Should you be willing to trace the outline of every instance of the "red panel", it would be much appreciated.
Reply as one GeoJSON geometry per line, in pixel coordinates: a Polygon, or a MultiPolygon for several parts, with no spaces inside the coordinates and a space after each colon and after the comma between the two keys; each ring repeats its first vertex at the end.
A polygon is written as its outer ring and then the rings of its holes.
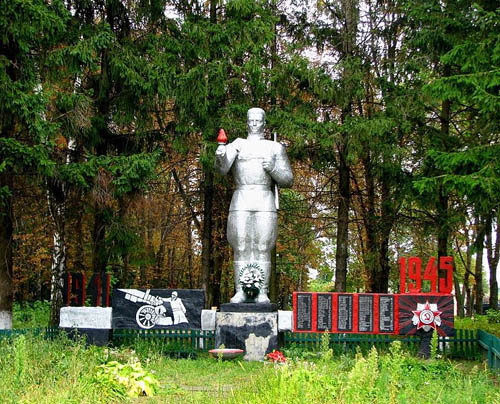
{"type": "Polygon", "coordinates": [[[293,328],[294,332],[297,332],[297,292],[293,292],[293,328]]]}
{"type": "Polygon", "coordinates": [[[373,294],[374,298],[373,299],[373,332],[374,334],[378,334],[380,333],[379,326],[379,302],[380,294],[373,294]]]}
{"type": "Polygon", "coordinates": [[[312,317],[311,328],[312,328],[311,332],[317,332],[317,294],[318,293],[314,292],[312,294],[312,311],[311,309],[312,317]]]}
{"type": "Polygon", "coordinates": [[[358,331],[358,308],[359,310],[358,303],[358,294],[350,294],[353,296],[352,319],[352,329],[351,333],[357,333],[358,331]]]}
{"type": "Polygon", "coordinates": [[[331,333],[335,332],[336,328],[336,314],[335,309],[337,304],[335,300],[335,294],[333,293],[331,293],[332,297],[332,305],[331,309],[332,311],[332,317],[331,322],[332,320],[332,326],[331,333]]]}
{"type": "Polygon", "coordinates": [[[332,293],[333,297],[332,298],[332,331],[333,333],[337,333],[338,332],[337,323],[338,318],[337,317],[338,297],[338,293],[332,293]]]}

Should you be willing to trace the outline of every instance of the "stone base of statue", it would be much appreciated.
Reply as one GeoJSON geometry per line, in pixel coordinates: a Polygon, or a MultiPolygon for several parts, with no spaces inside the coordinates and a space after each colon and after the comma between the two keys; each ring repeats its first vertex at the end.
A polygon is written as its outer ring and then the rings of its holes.
{"type": "Polygon", "coordinates": [[[278,349],[278,312],[269,310],[276,307],[274,304],[255,304],[249,303],[231,304],[222,305],[221,310],[216,316],[216,348],[222,345],[226,348],[232,348],[241,349],[245,351],[244,359],[250,361],[262,361],[268,353],[278,349]],[[262,306],[252,311],[253,306],[262,306]],[[235,309],[232,311],[226,311],[231,308],[235,309]]]}
{"type": "Polygon", "coordinates": [[[273,303],[226,303],[221,305],[221,312],[230,312],[251,313],[269,313],[277,311],[277,305],[273,303]]]}

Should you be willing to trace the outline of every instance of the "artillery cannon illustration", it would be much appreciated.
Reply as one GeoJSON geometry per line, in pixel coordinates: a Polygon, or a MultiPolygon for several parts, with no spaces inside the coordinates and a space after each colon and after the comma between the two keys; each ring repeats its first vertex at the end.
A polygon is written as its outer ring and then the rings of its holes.
{"type": "Polygon", "coordinates": [[[159,296],[150,295],[150,288],[145,292],[135,289],[122,289],[125,294],[125,299],[135,303],[146,303],[136,311],[136,322],[141,328],[150,329],[157,325],[169,326],[181,323],[189,323],[185,315],[186,311],[181,299],[177,297],[177,291],[172,292],[171,298],[163,298],[159,296]],[[173,315],[174,318],[166,315],[167,310],[164,304],[166,302],[170,303],[173,315]]]}

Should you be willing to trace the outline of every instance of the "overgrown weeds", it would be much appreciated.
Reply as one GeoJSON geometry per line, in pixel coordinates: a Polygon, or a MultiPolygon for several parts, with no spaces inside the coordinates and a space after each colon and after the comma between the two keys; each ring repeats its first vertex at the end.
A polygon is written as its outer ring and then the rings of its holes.
{"type": "MultiPolygon", "coordinates": [[[[388,354],[380,355],[374,347],[364,356],[359,349],[353,360],[346,355],[335,357],[329,361],[319,359],[314,362],[301,360],[292,362],[285,366],[275,368],[272,377],[267,376],[256,381],[249,387],[241,390],[227,401],[233,404],[257,402],[267,404],[289,403],[293,404],[305,402],[347,404],[370,403],[427,403],[432,404],[447,403],[500,403],[500,395],[497,376],[485,370],[480,370],[478,366],[471,372],[464,372],[447,359],[421,360],[402,350],[401,342],[396,341],[391,344],[388,354]]],[[[326,351],[326,341],[322,346],[321,352],[326,351]]],[[[434,350],[434,357],[438,356],[434,350]]]]}
{"type": "Polygon", "coordinates": [[[455,363],[445,359],[421,360],[404,351],[399,341],[393,342],[388,353],[382,354],[373,349],[367,352],[358,351],[355,355],[338,354],[332,351],[328,342],[328,335],[323,336],[321,349],[308,359],[295,359],[279,365],[270,363],[217,361],[202,354],[195,360],[173,359],[165,356],[160,342],[128,347],[106,348],[85,345],[84,341],[72,341],[62,336],[51,341],[30,334],[0,341],[0,403],[93,403],[132,402],[137,400],[129,396],[155,393],[155,397],[147,398],[147,403],[219,403],[232,404],[251,403],[274,404],[295,404],[307,402],[348,404],[369,403],[500,403],[498,376],[486,370],[481,364],[465,371],[455,363]]]}

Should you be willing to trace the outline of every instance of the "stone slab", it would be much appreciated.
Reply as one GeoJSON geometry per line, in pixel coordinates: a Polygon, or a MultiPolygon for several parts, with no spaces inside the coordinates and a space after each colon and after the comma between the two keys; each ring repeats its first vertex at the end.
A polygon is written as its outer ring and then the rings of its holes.
{"type": "Polygon", "coordinates": [[[216,310],[202,310],[201,315],[201,329],[204,330],[214,331],[215,330],[216,320],[216,310]]]}
{"type": "Polygon", "coordinates": [[[114,289],[112,298],[113,314],[112,327],[116,329],[201,329],[201,313],[205,304],[205,295],[203,289],[114,289]],[[177,295],[177,299],[173,299],[174,291],[177,295]]]}
{"type": "Polygon", "coordinates": [[[101,329],[111,329],[112,323],[112,308],[90,307],[62,307],[60,313],[60,320],[59,327],[64,328],[101,329]]]}
{"type": "Polygon", "coordinates": [[[272,303],[226,303],[221,305],[221,312],[228,312],[251,313],[269,313],[276,312],[277,308],[276,304],[272,303]]]}
{"type": "Polygon", "coordinates": [[[230,312],[219,312],[216,316],[216,347],[219,348],[222,344],[226,348],[244,349],[245,353],[244,359],[250,361],[257,361],[264,360],[267,354],[278,348],[278,330],[277,323],[278,317],[277,312],[271,313],[252,313],[230,312]]]}
{"type": "Polygon", "coordinates": [[[8,311],[0,311],[0,329],[12,329],[12,313],[8,311]]]}
{"type": "Polygon", "coordinates": [[[285,311],[279,310],[278,313],[278,331],[293,331],[293,311],[285,311]]]}

